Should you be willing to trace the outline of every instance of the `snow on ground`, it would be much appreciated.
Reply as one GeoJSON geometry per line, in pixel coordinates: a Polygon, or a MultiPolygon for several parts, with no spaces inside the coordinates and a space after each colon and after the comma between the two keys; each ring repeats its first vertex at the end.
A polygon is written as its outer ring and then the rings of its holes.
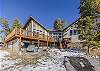
{"type": "Polygon", "coordinates": [[[0,61],[2,61],[5,57],[5,56],[9,55],[9,53],[5,51],[0,50],[0,61]]]}
{"type": "Polygon", "coordinates": [[[72,56],[77,57],[81,57],[85,55],[85,53],[81,52],[71,52],[65,51],[61,51],[58,49],[51,49],[50,51],[50,55],[51,53],[55,58],[55,56],[59,58],[60,56],[60,58],[66,56],[72,56]]]}
{"type": "Polygon", "coordinates": [[[33,64],[29,65],[30,64],[26,65],[22,65],[24,64],[17,66],[16,67],[16,63],[19,63],[20,59],[14,60],[9,60],[9,56],[8,58],[7,55],[11,54],[5,51],[0,50],[0,71],[66,71],[66,69],[63,64],[64,58],[64,56],[82,56],[85,54],[81,53],[77,53],[69,52],[65,51],[63,52],[58,49],[51,49],[47,51],[49,52],[47,53],[49,53],[47,57],[42,57],[44,58],[39,59],[37,64],[33,64]]]}
{"type": "Polygon", "coordinates": [[[11,54],[6,51],[0,50],[0,71],[1,71],[12,66],[16,63],[18,63],[14,60],[9,60],[8,54],[9,55],[11,54]]]}
{"type": "Polygon", "coordinates": [[[63,64],[63,59],[65,59],[59,56],[62,54],[58,53],[60,51],[57,49],[58,50],[54,49],[53,50],[51,50],[48,52],[50,54],[46,57],[44,57],[38,60],[38,63],[35,65],[27,65],[19,68],[14,71],[21,71],[19,70],[24,71],[66,71],[66,70],[63,64]],[[53,51],[54,50],[55,50],[55,52],[53,51]]]}

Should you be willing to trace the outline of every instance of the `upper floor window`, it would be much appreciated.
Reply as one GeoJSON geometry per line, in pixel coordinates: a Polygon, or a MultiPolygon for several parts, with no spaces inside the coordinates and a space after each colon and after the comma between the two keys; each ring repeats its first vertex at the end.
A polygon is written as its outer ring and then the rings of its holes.
{"type": "Polygon", "coordinates": [[[40,32],[42,32],[41,29],[40,32]]]}
{"type": "Polygon", "coordinates": [[[99,17],[98,19],[97,17],[96,22],[99,23],[100,21],[99,17]]]}
{"type": "Polygon", "coordinates": [[[70,36],[73,34],[71,29],[70,32],[70,36]]]}
{"type": "Polygon", "coordinates": [[[58,37],[61,38],[61,36],[58,37]]]}
{"type": "Polygon", "coordinates": [[[75,30],[70,30],[70,36],[75,35],[79,34],[78,33],[78,31],[74,29],[75,30]]]}
{"type": "Polygon", "coordinates": [[[77,33],[77,31],[76,30],[72,30],[74,31],[73,34],[76,35],[77,33]]]}
{"type": "Polygon", "coordinates": [[[34,27],[33,30],[36,30],[34,27]]]}
{"type": "Polygon", "coordinates": [[[58,34],[61,35],[61,33],[58,34]]]}
{"type": "Polygon", "coordinates": [[[54,33],[54,35],[57,35],[57,33],[54,33]]]}

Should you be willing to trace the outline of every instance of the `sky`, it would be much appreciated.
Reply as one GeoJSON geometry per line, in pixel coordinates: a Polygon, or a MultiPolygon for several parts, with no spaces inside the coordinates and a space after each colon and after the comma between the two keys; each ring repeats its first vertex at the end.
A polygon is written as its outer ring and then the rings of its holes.
{"type": "Polygon", "coordinates": [[[79,18],[79,9],[78,9],[80,2],[80,0],[0,0],[0,17],[5,18],[7,18],[9,21],[10,25],[12,24],[12,20],[16,17],[23,23],[24,26],[26,22],[29,17],[30,16],[31,16],[39,22],[46,28],[53,28],[53,23],[55,19],[60,18],[66,21],[66,23],[64,24],[68,25],[72,23],[78,18],[79,18]]]}

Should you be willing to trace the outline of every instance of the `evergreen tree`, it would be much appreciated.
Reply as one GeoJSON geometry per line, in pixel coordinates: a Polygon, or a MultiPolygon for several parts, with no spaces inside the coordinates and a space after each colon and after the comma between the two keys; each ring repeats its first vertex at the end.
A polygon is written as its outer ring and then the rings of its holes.
{"type": "Polygon", "coordinates": [[[77,24],[78,24],[78,25],[77,29],[78,28],[80,32],[80,39],[84,41],[83,44],[83,45],[88,47],[88,51],[89,53],[89,48],[95,45],[93,42],[95,37],[96,37],[96,33],[95,35],[96,32],[94,30],[94,20],[92,18],[94,17],[88,16],[85,17],[83,18],[84,17],[80,18],[80,19],[77,24]]]}
{"type": "Polygon", "coordinates": [[[100,0],[80,0],[80,12],[81,16],[94,16],[96,14],[100,13],[100,0]]]}
{"type": "Polygon", "coordinates": [[[21,28],[22,27],[22,23],[20,22],[18,18],[14,18],[12,25],[12,30],[16,27],[21,28]]]}
{"type": "Polygon", "coordinates": [[[56,19],[54,22],[54,29],[56,30],[60,30],[60,31],[64,29],[64,21],[60,19],[56,19]]]}
{"type": "Polygon", "coordinates": [[[100,19],[99,16],[99,11],[98,7],[100,0],[81,0],[80,3],[80,12],[81,16],[78,22],[78,28],[80,32],[81,35],[80,36],[81,39],[84,40],[84,45],[88,47],[88,51],[89,53],[89,48],[93,47],[98,46],[95,42],[95,40],[96,42],[95,37],[97,37],[97,31],[98,31],[96,27],[97,25],[96,19],[100,19]]]}
{"type": "Polygon", "coordinates": [[[10,32],[10,30],[8,20],[4,18],[0,18],[0,23],[3,29],[1,31],[0,29],[0,33],[4,33],[6,37],[10,32]]]}

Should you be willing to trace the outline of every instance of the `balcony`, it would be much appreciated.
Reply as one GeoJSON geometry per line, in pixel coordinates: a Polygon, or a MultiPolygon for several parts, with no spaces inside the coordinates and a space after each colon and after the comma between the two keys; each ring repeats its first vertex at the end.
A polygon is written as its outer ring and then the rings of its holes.
{"type": "Polygon", "coordinates": [[[19,28],[16,28],[8,35],[7,36],[5,39],[6,42],[8,42],[15,38],[22,38],[24,41],[25,39],[32,40],[38,40],[43,41],[54,42],[54,38],[51,36],[47,36],[47,35],[34,32],[27,31],[23,29],[19,28]]]}

